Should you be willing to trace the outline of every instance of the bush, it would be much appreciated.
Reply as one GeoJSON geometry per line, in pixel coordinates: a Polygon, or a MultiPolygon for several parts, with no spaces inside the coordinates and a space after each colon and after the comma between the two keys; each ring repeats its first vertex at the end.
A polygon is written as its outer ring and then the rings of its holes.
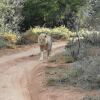
{"type": "Polygon", "coordinates": [[[15,44],[17,41],[17,35],[13,33],[5,33],[1,34],[1,37],[7,42],[15,44]]]}
{"type": "Polygon", "coordinates": [[[38,40],[38,34],[32,32],[32,29],[29,30],[25,32],[27,33],[22,34],[22,35],[18,41],[17,40],[17,44],[29,44],[36,43],[38,40]]]}
{"type": "Polygon", "coordinates": [[[0,49],[6,47],[7,46],[7,42],[5,41],[1,38],[0,39],[0,49]]]}
{"type": "Polygon", "coordinates": [[[81,29],[79,33],[81,37],[82,35],[87,43],[88,42],[92,44],[95,44],[96,45],[100,43],[100,32],[96,31],[90,31],[86,29],[81,29]]]}
{"type": "Polygon", "coordinates": [[[58,53],[53,56],[51,56],[48,60],[49,62],[62,63],[71,63],[75,61],[75,59],[71,56],[66,55],[64,51],[63,51],[59,53],[58,53]]]}
{"type": "Polygon", "coordinates": [[[85,96],[85,98],[84,96],[82,100],[100,100],[100,97],[98,96],[85,96]]]}
{"type": "Polygon", "coordinates": [[[49,82],[51,82],[50,84],[52,83],[52,85],[60,85],[58,84],[70,85],[80,87],[86,89],[100,89],[100,57],[98,56],[94,57],[86,57],[80,61],[75,62],[70,64],[70,67],[65,69],[65,68],[62,67],[62,68],[57,67],[55,71],[54,68],[51,68],[49,71],[49,73],[55,72],[53,73],[55,74],[51,74],[45,75],[48,76],[47,82],[49,85],[49,82]],[[60,72],[60,73],[58,72],[59,70],[60,72]],[[51,81],[52,79],[52,82],[51,81]]]}
{"type": "Polygon", "coordinates": [[[34,34],[38,34],[45,33],[52,35],[60,36],[61,37],[68,38],[69,36],[74,34],[74,33],[70,31],[70,30],[63,26],[59,26],[61,27],[56,27],[52,29],[48,28],[40,27],[33,28],[32,31],[34,34]]]}
{"type": "Polygon", "coordinates": [[[23,34],[22,35],[18,42],[18,44],[27,44],[36,43],[38,39],[37,39],[39,34],[44,33],[51,35],[53,39],[58,39],[56,40],[61,39],[66,39],[70,37],[70,35],[75,34],[73,32],[69,31],[66,27],[62,26],[58,27],[52,29],[48,28],[40,27],[31,28],[28,30],[23,34]]]}
{"type": "Polygon", "coordinates": [[[0,37],[0,48],[5,48],[3,47],[14,49],[16,48],[16,45],[15,45],[17,41],[19,36],[15,35],[17,34],[9,33],[4,33],[2,34],[1,32],[0,37]]]}
{"type": "MultiPolygon", "coordinates": [[[[80,37],[82,36],[85,38],[80,39],[80,49],[78,44],[78,40],[75,40],[71,45],[69,42],[69,46],[72,47],[68,49],[68,44],[67,47],[66,45],[67,49],[65,52],[70,57],[75,59],[73,63],[73,61],[71,58],[72,62],[72,63],[69,64],[70,68],[66,69],[64,67],[62,71],[62,69],[57,67],[55,71],[54,68],[49,69],[49,73],[45,75],[48,77],[47,82],[49,85],[53,85],[55,86],[60,84],[61,85],[71,85],[76,87],[80,87],[86,89],[100,89],[100,52],[99,54],[97,53],[92,54],[91,51],[92,53],[91,48],[92,50],[97,52],[96,49],[97,49],[99,53],[100,51],[100,47],[98,46],[94,46],[91,44],[96,44],[100,42],[100,38],[99,37],[100,33],[95,31],[86,31],[82,33],[81,30],[80,37]],[[72,53],[76,56],[74,58],[74,55],[73,57],[71,53],[72,53]],[[78,50],[79,47],[79,53],[78,51],[77,48],[78,50]],[[71,52],[70,54],[69,52],[70,52],[71,52]],[[52,73],[53,71],[53,75],[52,73]],[[96,34],[98,35],[95,35],[96,34]]],[[[54,59],[50,61],[57,61],[55,60],[59,59],[62,60],[62,56],[61,59],[60,59],[58,55],[57,54],[56,58],[52,57],[54,59]]],[[[67,60],[69,60],[68,57],[67,60]]],[[[69,65],[65,66],[68,67],[68,66],[69,65]]],[[[64,58],[63,61],[65,60],[64,58]]]]}
{"type": "MultiPolygon", "coordinates": [[[[100,46],[100,33],[97,31],[90,31],[86,29],[81,29],[79,32],[79,39],[78,39],[75,37],[71,38],[73,39],[70,38],[70,40],[65,47],[67,53],[68,52],[70,53],[68,54],[72,56],[76,59],[79,60],[84,57],[89,56],[89,54],[92,55],[89,53],[92,53],[87,51],[92,48],[93,48],[94,45],[96,49],[97,48],[100,46]]],[[[94,55],[97,54],[98,56],[98,53],[94,53],[94,55]]]]}
{"type": "Polygon", "coordinates": [[[66,86],[70,84],[71,85],[75,86],[77,81],[76,79],[75,81],[76,77],[77,77],[82,74],[83,70],[80,68],[79,68],[76,70],[71,70],[68,66],[66,67],[60,67],[62,66],[58,67],[59,66],[55,67],[50,67],[52,68],[47,67],[46,72],[46,77],[47,85],[48,85],[52,86],[50,85],[55,86],[60,85],[64,86],[62,85],[66,86]]]}
{"type": "Polygon", "coordinates": [[[34,27],[36,28],[31,28],[32,30],[33,35],[34,34],[38,34],[38,35],[42,33],[52,34],[51,33],[51,29],[50,28],[38,27],[34,27]]]}

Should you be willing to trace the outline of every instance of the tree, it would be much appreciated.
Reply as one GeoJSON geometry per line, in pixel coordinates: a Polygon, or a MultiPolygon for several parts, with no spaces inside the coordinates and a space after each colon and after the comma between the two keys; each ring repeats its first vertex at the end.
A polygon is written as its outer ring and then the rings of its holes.
{"type": "Polygon", "coordinates": [[[25,27],[26,29],[30,27],[31,26],[39,26],[37,25],[41,26],[45,25],[47,27],[53,27],[57,26],[64,25],[70,28],[71,29],[73,29],[74,25],[75,24],[73,24],[75,20],[74,16],[75,17],[77,13],[80,8],[81,7],[85,4],[85,0],[26,0],[25,4],[24,5],[23,11],[23,15],[25,18],[23,22],[22,27],[25,27]]]}
{"type": "Polygon", "coordinates": [[[19,25],[21,22],[22,21],[21,10],[23,7],[23,2],[25,1],[21,0],[1,0],[0,5],[0,9],[1,7],[0,12],[0,16],[1,14],[0,19],[0,31],[3,32],[13,32],[18,33],[20,29],[19,25]]]}
{"type": "Polygon", "coordinates": [[[79,19],[80,19],[80,23],[82,27],[86,27],[91,29],[92,28],[97,29],[98,28],[99,30],[100,26],[99,28],[100,24],[100,0],[86,0],[86,4],[82,7],[81,8],[78,13],[79,19]]]}
{"type": "Polygon", "coordinates": [[[89,22],[91,26],[95,29],[99,29],[100,27],[100,0],[91,0],[90,4],[91,3],[92,10],[90,22],[89,22]]]}

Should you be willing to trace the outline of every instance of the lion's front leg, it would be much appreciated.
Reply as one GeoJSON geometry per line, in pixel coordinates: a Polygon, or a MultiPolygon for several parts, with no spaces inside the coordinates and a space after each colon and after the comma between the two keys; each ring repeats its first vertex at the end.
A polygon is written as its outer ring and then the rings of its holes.
{"type": "Polygon", "coordinates": [[[47,50],[47,55],[46,53],[47,57],[47,61],[50,55],[50,50],[47,50]]]}
{"type": "Polygon", "coordinates": [[[44,58],[44,53],[45,52],[41,51],[40,56],[40,60],[43,60],[44,58]]]}

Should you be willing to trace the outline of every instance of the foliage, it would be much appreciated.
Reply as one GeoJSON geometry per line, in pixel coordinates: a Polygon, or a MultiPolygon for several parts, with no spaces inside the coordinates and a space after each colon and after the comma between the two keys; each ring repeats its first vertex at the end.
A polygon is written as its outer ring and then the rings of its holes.
{"type": "MultiPolygon", "coordinates": [[[[56,70],[52,69],[48,71],[50,72],[48,73],[52,73],[53,70],[55,74],[46,74],[46,78],[47,77],[49,78],[46,80],[48,85],[52,85],[56,86],[59,85],[64,86],[71,85],[76,87],[80,87],[86,89],[100,89],[100,62],[99,64],[100,60],[100,51],[99,46],[94,46],[89,43],[82,38],[82,40],[80,40],[81,44],[78,56],[76,52],[77,50],[77,44],[78,44],[76,40],[75,43],[70,47],[72,48],[68,50],[68,47],[65,51],[64,49],[64,53],[61,53],[60,55],[62,54],[63,55],[61,56],[58,55],[55,55],[51,57],[53,59],[49,59],[53,62],[57,61],[58,59],[57,65],[58,63],[56,70]],[[73,56],[69,54],[73,48],[74,53],[76,53],[75,55],[77,59],[72,60],[71,58],[72,62],[69,64],[69,68],[68,66],[65,67],[69,69],[67,69],[63,68],[63,65],[60,67],[64,69],[63,70],[58,67],[60,62],[63,63],[61,62],[65,63],[64,59],[66,55],[67,58],[67,56],[71,57],[69,56],[73,56]],[[60,73],[58,72],[60,69],[60,73]],[[62,57],[63,56],[63,57],[62,59],[62,57]],[[59,77],[60,76],[62,77],[59,77]]],[[[66,59],[67,61],[68,59],[68,58],[66,59]]],[[[69,63],[68,61],[67,63],[69,63]]]]}
{"type": "Polygon", "coordinates": [[[2,35],[2,38],[6,41],[10,43],[16,43],[17,41],[17,35],[12,33],[6,33],[2,35]]]}
{"type": "MultiPolygon", "coordinates": [[[[77,60],[83,59],[81,58],[88,56],[86,55],[91,56],[89,54],[91,53],[87,51],[89,50],[89,49],[93,47],[95,47],[99,48],[100,46],[100,32],[98,31],[85,29],[81,29],[79,32],[79,39],[77,39],[76,35],[75,37],[71,37],[66,46],[65,45],[66,53],[68,53],[68,55],[73,57],[77,60]]],[[[95,53],[91,54],[94,55],[95,55],[95,53]]]]}
{"type": "Polygon", "coordinates": [[[71,37],[69,36],[75,34],[75,33],[70,31],[69,29],[64,26],[58,26],[60,27],[51,28],[37,27],[32,29],[32,32],[37,34],[44,33],[52,35],[57,35],[64,36],[66,38],[71,37]]]}
{"type": "Polygon", "coordinates": [[[16,39],[17,36],[13,34],[9,33],[11,34],[8,34],[0,35],[0,49],[5,48],[15,49],[16,47],[15,43],[17,40],[16,41],[17,37],[16,39]]]}
{"type": "Polygon", "coordinates": [[[5,41],[1,38],[0,39],[0,49],[6,47],[7,46],[7,42],[5,41]]]}
{"type": "Polygon", "coordinates": [[[38,27],[34,27],[36,28],[32,28],[33,35],[34,34],[39,34],[44,33],[51,34],[51,29],[50,28],[38,27]]]}
{"type": "Polygon", "coordinates": [[[63,66],[51,67],[48,66],[46,69],[45,76],[46,74],[46,77],[47,85],[51,86],[55,86],[59,85],[64,86],[68,85],[70,83],[71,86],[73,84],[71,84],[73,80],[73,79],[79,75],[81,75],[82,71],[81,69],[75,70],[69,70],[71,69],[67,66],[68,67],[63,66]]]}
{"type": "Polygon", "coordinates": [[[100,21],[100,0],[92,0],[90,1],[91,5],[92,11],[90,14],[89,26],[90,24],[94,29],[99,30],[100,26],[99,28],[100,23],[99,19],[100,21]]]}
{"type": "Polygon", "coordinates": [[[68,28],[61,26],[59,27],[53,28],[52,30],[52,34],[61,35],[66,37],[67,38],[68,38],[72,35],[76,33],[70,31],[68,28]]]}
{"type": "Polygon", "coordinates": [[[81,61],[70,64],[72,66],[68,67],[69,66],[63,67],[64,66],[60,67],[51,67],[51,68],[46,70],[46,80],[48,85],[52,85],[55,86],[59,85],[64,86],[71,85],[76,87],[80,87],[86,89],[99,89],[100,87],[100,66],[99,68],[100,64],[100,58],[99,56],[97,57],[86,57],[82,60],[81,61]]]}
{"type": "Polygon", "coordinates": [[[85,96],[85,98],[84,96],[82,100],[100,100],[100,97],[98,96],[85,96]]]}
{"type": "Polygon", "coordinates": [[[59,26],[61,27],[49,28],[39,27],[31,28],[28,30],[23,34],[22,35],[19,41],[18,40],[19,44],[25,44],[36,43],[38,39],[37,39],[39,34],[44,33],[52,36],[53,40],[58,39],[67,39],[71,36],[70,35],[76,34],[75,33],[70,31],[70,30],[63,26],[59,26]]]}
{"type": "Polygon", "coordinates": [[[21,44],[19,45],[25,44],[29,44],[36,43],[38,40],[38,34],[32,32],[32,29],[30,29],[23,34],[21,36],[17,42],[17,44],[21,44]]]}
{"type": "Polygon", "coordinates": [[[68,0],[42,0],[43,1],[39,0],[26,0],[25,4],[24,2],[23,15],[25,18],[23,22],[23,23],[22,27],[26,28],[26,29],[30,27],[30,26],[34,27],[32,26],[42,26],[51,27],[63,25],[67,26],[71,29],[74,28],[75,17],[79,9],[85,4],[85,0],[70,0],[72,1],[68,0]]]}
{"type": "Polygon", "coordinates": [[[77,20],[78,18],[80,24],[81,24],[86,27],[87,25],[88,27],[95,26],[99,26],[99,21],[100,15],[99,10],[100,6],[100,1],[98,0],[61,0],[41,0],[5,0],[1,0],[0,3],[0,31],[7,32],[14,32],[16,33],[20,31],[24,31],[28,29],[30,27],[37,26],[41,26],[41,27],[45,26],[48,27],[52,27],[64,25],[70,29],[75,31],[76,29],[77,20]]]}
{"type": "Polygon", "coordinates": [[[66,63],[72,63],[76,60],[71,56],[66,55],[66,53],[65,52],[61,52],[56,54],[55,55],[50,57],[48,60],[50,62],[54,62],[58,64],[59,63],[63,63],[61,64],[66,63]]]}
{"type": "Polygon", "coordinates": [[[20,29],[19,25],[21,22],[22,21],[21,10],[23,6],[22,7],[23,3],[22,5],[23,1],[24,0],[16,0],[18,1],[14,0],[1,0],[0,3],[0,32],[13,32],[18,33],[19,29],[20,29]]]}
{"type": "Polygon", "coordinates": [[[86,27],[90,29],[92,28],[98,30],[99,30],[100,26],[99,27],[100,23],[100,20],[99,22],[100,18],[100,0],[86,0],[86,4],[80,8],[79,12],[78,10],[78,15],[80,20],[80,24],[82,27],[86,27]]]}
{"type": "Polygon", "coordinates": [[[88,42],[92,44],[98,45],[100,42],[100,32],[98,31],[93,30],[89,31],[88,29],[81,29],[79,32],[80,36],[83,36],[86,42],[88,42]]]}

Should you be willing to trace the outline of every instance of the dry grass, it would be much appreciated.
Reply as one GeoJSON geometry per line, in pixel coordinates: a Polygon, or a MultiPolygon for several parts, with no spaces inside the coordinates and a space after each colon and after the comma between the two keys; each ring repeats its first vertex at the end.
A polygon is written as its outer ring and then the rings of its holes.
{"type": "Polygon", "coordinates": [[[75,59],[71,56],[66,55],[65,52],[61,52],[59,53],[58,53],[53,56],[52,55],[49,59],[49,62],[62,63],[71,63],[75,61],[75,59]]]}
{"type": "MultiPolygon", "coordinates": [[[[66,53],[63,53],[57,54],[52,57],[51,56],[50,62],[55,63],[58,65],[58,67],[53,68],[47,67],[45,77],[46,75],[46,80],[48,85],[53,86],[62,85],[60,86],[65,86],[69,85],[77,87],[80,87],[84,89],[100,89],[100,57],[99,55],[100,49],[99,47],[90,46],[88,46],[92,48],[84,48],[86,49],[85,52],[80,52],[84,56],[79,56],[82,58],[80,59],[76,59],[78,60],[74,59],[74,61],[72,56],[67,56],[66,51],[64,52],[66,53]],[[66,66],[66,67],[62,67],[62,66],[59,67],[59,64],[65,64],[66,66]],[[99,52],[94,53],[94,56],[93,53],[91,50],[95,51],[95,50],[99,52]],[[65,68],[70,65],[70,68],[65,68]],[[84,55],[85,53],[86,55],[84,55]],[[69,63],[70,61],[70,64],[69,63]]],[[[82,50],[84,51],[84,49],[82,50]]]]}
{"type": "Polygon", "coordinates": [[[100,100],[100,96],[86,96],[81,100],[100,100]]]}

